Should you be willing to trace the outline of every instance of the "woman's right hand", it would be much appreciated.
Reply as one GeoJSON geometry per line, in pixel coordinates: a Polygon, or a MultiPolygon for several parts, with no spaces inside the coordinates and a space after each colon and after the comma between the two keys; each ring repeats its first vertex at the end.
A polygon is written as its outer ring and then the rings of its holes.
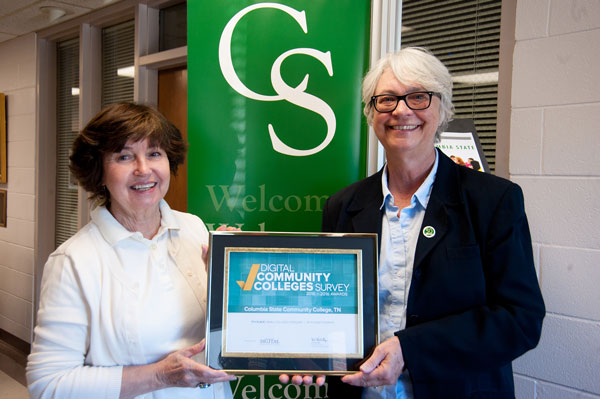
{"type": "MultiPolygon", "coordinates": [[[[202,245],[202,259],[204,262],[206,268],[208,271],[208,249],[209,251],[208,245],[202,245]]],[[[226,225],[222,225],[218,227],[216,231],[242,231],[239,228],[226,225]]]]}
{"type": "MultiPolygon", "coordinates": [[[[279,377],[279,381],[283,384],[290,382],[295,385],[309,385],[313,384],[313,375],[293,375],[291,379],[289,375],[285,374],[281,374],[279,377]]],[[[316,385],[320,386],[324,385],[325,381],[325,375],[317,375],[316,381],[316,385]]]]}

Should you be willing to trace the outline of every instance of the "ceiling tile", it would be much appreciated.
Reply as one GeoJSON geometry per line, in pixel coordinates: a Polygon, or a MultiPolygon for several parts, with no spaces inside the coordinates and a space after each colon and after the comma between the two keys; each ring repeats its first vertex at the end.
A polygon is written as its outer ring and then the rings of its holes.
{"type": "Polygon", "coordinates": [[[39,0],[23,0],[19,1],[11,0],[0,0],[0,17],[5,16],[14,12],[22,9],[27,7],[39,0]]]}
{"type": "Polygon", "coordinates": [[[0,19],[0,32],[5,33],[19,35],[39,30],[46,27],[63,22],[80,15],[87,13],[91,9],[54,1],[40,1],[28,7],[11,14],[0,19]],[[64,10],[67,14],[51,22],[48,15],[40,10],[41,7],[47,7],[49,6],[56,7],[64,10]]]}
{"type": "Polygon", "coordinates": [[[119,0],[58,0],[62,3],[69,4],[82,7],[90,8],[94,9],[102,7],[106,5],[118,2],[119,0]]]}
{"type": "Polygon", "coordinates": [[[15,35],[12,35],[4,33],[0,33],[0,42],[6,41],[16,37],[15,35]]]}
{"type": "Polygon", "coordinates": [[[40,30],[49,26],[62,23],[68,20],[84,14],[95,9],[119,2],[120,0],[0,0],[0,42],[2,42],[24,34],[40,30]],[[56,7],[64,10],[67,14],[51,22],[48,14],[40,10],[41,7],[47,7],[49,6],[56,7]]]}

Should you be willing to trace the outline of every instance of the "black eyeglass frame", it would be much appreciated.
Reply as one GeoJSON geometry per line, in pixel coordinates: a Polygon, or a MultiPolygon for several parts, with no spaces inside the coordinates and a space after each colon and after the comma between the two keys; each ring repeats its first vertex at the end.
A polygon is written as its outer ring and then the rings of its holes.
{"type": "Polygon", "coordinates": [[[434,95],[441,99],[441,94],[437,92],[429,91],[417,91],[401,95],[386,94],[376,95],[371,97],[371,104],[377,112],[382,113],[389,113],[394,112],[398,105],[400,101],[404,101],[407,107],[412,110],[424,110],[430,107],[431,103],[431,100],[434,95]],[[426,107],[420,108],[414,108],[410,106],[406,100],[406,97],[410,96],[416,94],[427,94],[429,97],[429,101],[426,107]],[[396,104],[394,108],[390,110],[384,111],[380,111],[377,107],[376,102],[379,97],[396,97],[396,104]]]}

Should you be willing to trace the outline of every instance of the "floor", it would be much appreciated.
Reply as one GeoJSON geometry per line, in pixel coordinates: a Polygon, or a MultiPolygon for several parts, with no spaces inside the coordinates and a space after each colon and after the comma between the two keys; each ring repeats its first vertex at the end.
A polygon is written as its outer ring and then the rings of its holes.
{"type": "Polygon", "coordinates": [[[8,344],[4,341],[0,339],[0,399],[28,399],[29,395],[26,386],[25,372],[26,358],[26,354],[22,351],[8,344]]]}
{"type": "Polygon", "coordinates": [[[29,395],[26,387],[11,377],[7,374],[0,370],[0,399],[28,399],[29,395]]]}

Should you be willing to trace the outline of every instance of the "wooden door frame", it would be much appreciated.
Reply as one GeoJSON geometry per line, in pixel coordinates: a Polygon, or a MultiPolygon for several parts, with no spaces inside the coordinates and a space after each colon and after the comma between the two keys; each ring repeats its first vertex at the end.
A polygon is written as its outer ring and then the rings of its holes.
{"type": "MultiPolygon", "coordinates": [[[[158,71],[158,101],[157,108],[181,131],[184,141],[187,142],[187,66],[158,71]]],[[[164,198],[173,209],[187,213],[187,157],[183,164],[178,167],[177,175],[171,174],[171,178],[169,190],[164,198]]]]}

